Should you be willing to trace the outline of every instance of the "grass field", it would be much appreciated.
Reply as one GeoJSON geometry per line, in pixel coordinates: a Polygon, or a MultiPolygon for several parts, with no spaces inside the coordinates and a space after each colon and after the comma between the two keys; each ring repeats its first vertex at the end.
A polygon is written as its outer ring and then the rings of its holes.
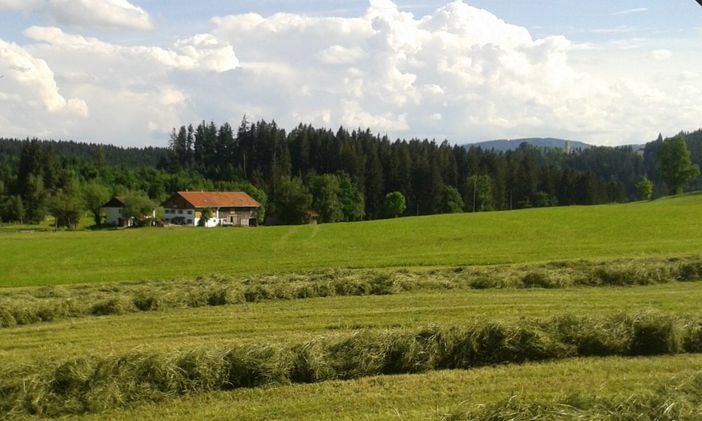
{"type": "Polygon", "coordinates": [[[235,306],[204,308],[79,319],[10,329],[0,329],[0,359],[7,363],[22,363],[84,353],[86,349],[101,355],[127,352],[133,349],[186,349],[200,345],[209,346],[232,343],[291,343],[322,336],[344,334],[360,329],[418,328],[434,324],[442,326],[459,326],[470,322],[495,320],[515,322],[523,318],[546,318],[562,314],[607,316],[622,312],[635,312],[653,308],[673,314],[702,316],[702,282],[630,288],[603,288],[515,291],[506,290],[486,291],[412,293],[387,296],[321,298],[296,301],[268,302],[235,306]]]}
{"type": "Polygon", "coordinates": [[[239,275],[279,272],[300,272],[330,268],[373,268],[392,267],[478,265],[584,259],[602,259],[653,256],[675,256],[698,254],[702,246],[702,194],[645,203],[588,207],[538,209],[510,212],[448,215],[346,224],[246,229],[149,229],[91,232],[0,232],[0,286],[18,286],[189,278],[213,273],[239,275]]]}
{"type": "MultiPolygon", "coordinates": [[[[562,401],[608,399],[585,419],[616,418],[616,411],[635,410],[638,419],[656,418],[644,404],[666,385],[677,398],[675,385],[702,372],[702,299],[699,256],[702,245],[702,194],[647,203],[415,218],[363,223],[233,230],[159,229],[87,232],[44,232],[21,228],[0,231],[0,317],[6,305],[22,306],[64,300],[96,301],[135,296],[146,287],[172,297],[172,303],[152,310],[97,316],[93,311],[0,329],[0,419],[37,419],[32,413],[86,420],[99,419],[491,419],[479,412],[493,403],[514,412],[511,397],[527,403],[515,410],[563,408],[562,401]],[[197,281],[193,278],[212,273],[232,275],[226,284],[244,288],[266,287],[278,292],[262,302],[237,301],[195,306],[187,302],[222,281],[197,281]],[[304,297],[285,286],[342,281],[358,286],[370,279],[393,279],[393,292],[304,297]],[[293,355],[311,357],[302,366],[323,367],[309,378],[275,377],[277,367],[293,355]],[[387,362],[396,346],[403,346],[402,359],[414,358],[426,365],[394,371],[371,366],[380,359],[387,362]],[[336,268],[365,268],[374,272],[340,271],[336,268]],[[230,380],[223,384],[211,383],[223,375],[230,380]],[[177,279],[177,283],[138,282],[177,279]],[[514,262],[517,266],[480,266],[514,262]],[[423,361],[433,352],[440,360],[423,361]],[[376,376],[381,373],[419,373],[376,376]]],[[[699,419],[702,401],[664,401],[681,410],[657,419],[699,419]]]]}
{"type": "Polygon", "coordinates": [[[141,405],[127,410],[111,411],[97,415],[67,417],[74,420],[155,420],[220,419],[255,420],[265,419],[296,420],[440,420],[447,416],[513,397],[553,400],[576,393],[599,396],[626,398],[637,392],[647,391],[662,384],[674,384],[677,380],[702,370],[702,355],[673,357],[578,359],[561,362],[480,368],[473,370],[442,371],[424,374],[374,377],[345,382],[338,381],[318,384],[286,386],[201,395],[180,400],[172,399],[159,404],[141,405]]]}

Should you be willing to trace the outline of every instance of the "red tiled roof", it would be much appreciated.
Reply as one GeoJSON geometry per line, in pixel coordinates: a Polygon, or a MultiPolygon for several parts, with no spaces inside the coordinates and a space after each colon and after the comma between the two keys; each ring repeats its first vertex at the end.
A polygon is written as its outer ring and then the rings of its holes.
{"type": "Polygon", "coordinates": [[[222,208],[226,207],[237,208],[259,208],[261,205],[247,194],[243,192],[178,192],[178,194],[195,208],[222,208]]]}

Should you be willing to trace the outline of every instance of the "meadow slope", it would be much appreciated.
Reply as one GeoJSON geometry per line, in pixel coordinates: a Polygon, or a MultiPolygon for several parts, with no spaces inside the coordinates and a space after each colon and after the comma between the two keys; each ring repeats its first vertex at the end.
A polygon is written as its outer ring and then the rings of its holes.
{"type": "Polygon", "coordinates": [[[230,275],[312,271],[330,268],[365,268],[480,265],[586,259],[605,259],[698,254],[702,247],[702,195],[688,195],[653,202],[585,207],[569,207],[488,213],[445,215],[344,224],[246,229],[150,229],[89,232],[1,232],[0,240],[0,286],[30,286],[119,281],[161,280],[195,277],[215,273],[230,275]]]}

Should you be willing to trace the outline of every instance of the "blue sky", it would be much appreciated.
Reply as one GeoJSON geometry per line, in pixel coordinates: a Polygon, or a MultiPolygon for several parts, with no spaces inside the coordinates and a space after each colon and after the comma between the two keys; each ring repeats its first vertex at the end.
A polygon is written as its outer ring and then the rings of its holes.
{"type": "Polygon", "coordinates": [[[461,143],[493,138],[556,136],[609,145],[646,142],[662,132],[666,135],[699,128],[702,109],[697,100],[702,93],[702,9],[693,0],[657,1],[618,1],[476,0],[452,1],[374,0],[367,1],[279,0],[200,1],[110,0],[0,0],[0,136],[35,136],[132,145],[165,145],[171,127],[204,119],[237,124],[243,115],[277,121],[288,128],[302,122],[323,126],[361,126],[396,137],[429,137],[461,143]]]}

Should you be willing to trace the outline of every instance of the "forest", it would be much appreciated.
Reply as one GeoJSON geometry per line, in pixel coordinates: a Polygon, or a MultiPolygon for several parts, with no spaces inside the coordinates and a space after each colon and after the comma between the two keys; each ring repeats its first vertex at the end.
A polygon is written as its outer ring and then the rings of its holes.
{"type": "Polygon", "coordinates": [[[301,124],[289,132],[272,122],[249,122],[245,117],[236,129],[229,124],[202,123],[174,128],[167,147],[126,148],[110,145],[30,139],[0,139],[0,222],[38,223],[53,214],[57,226],[74,227],[81,215],[89,211],[100,226],[100,206],[114,194],[129,198],[134,215],[161,202],[174,191],[246,191],[264,206],[260,221],[269,224],[303,224],[311,211],[319,215],[319,222],[357,221],[402,216],[517,209],[569,205],[589,205],[631,201],[702,188],[697,166],[702,162],[702,130],[647,143],[641,154],[630,147],[599,147],[567,153],[558,149],[537,148],[523,144],[516,151],[501,152],[425,139],[396,140],[361,129],[350,131],[342,127],[335,131],[301,124]]]}

